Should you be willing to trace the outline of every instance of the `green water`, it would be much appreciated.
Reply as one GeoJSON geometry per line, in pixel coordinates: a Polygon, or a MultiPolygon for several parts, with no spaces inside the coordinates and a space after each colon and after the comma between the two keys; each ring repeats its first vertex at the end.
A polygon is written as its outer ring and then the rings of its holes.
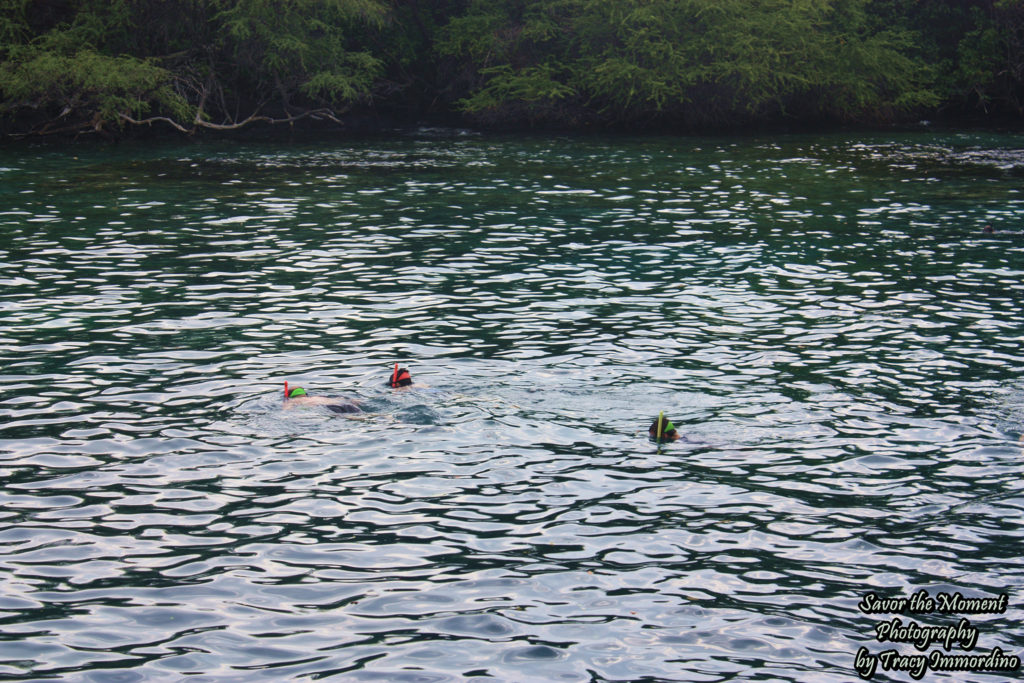
{"type": "MultiPolygon", "coordinates": [[[[856,680],[855,653],[918,650],[877,640],[875,626],[890,618],[942,626],[966,616],[979,633],[975,653],[1021,653],[1022,520],[1024,136],[937,132],[732,138],[494,138],[457,131],[422,131],[386,139],[308,143],[14,147],[0,155],[0,679],[201,680],[589,681],[856,680]],[[1007,612],[964,615],[865,614],[857,606],[867,593],[906,598],[920,591],[1008,598],[1007,612]],[[320,409],[282,410],[283,381],[315,394],[356,399],[366,412],[354,420],[320,409]],[[645,433],[663,410],[685,437],[659,447],[645,433]],[[396,361],[412,370],[414,390],[394,392],[383,385],[396,361]]],[[[1016,673],[928,672],[925,680],[990,681],[1016,673]]]]}

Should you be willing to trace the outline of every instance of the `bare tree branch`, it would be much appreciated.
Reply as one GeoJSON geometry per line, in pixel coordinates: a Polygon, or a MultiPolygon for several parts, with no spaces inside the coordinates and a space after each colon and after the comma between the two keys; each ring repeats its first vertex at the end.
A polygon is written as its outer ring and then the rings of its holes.
{"type": "Polygon", "coordinates": [[[259,122],[271,124],[291,123],[305,118],[326,119],[343,126],[343,123],[331,109],[316,109],[283,118],[275,118],[254,114],[241,121],[229,124],[217,124],[202,120],[197,117],[193,122],[193,126],[189,128],[168,117],[160,116],[149,117],[145,119],[136,119],[122,112],[118,115],[121,120],[134,125],[146,125],[154,123],[166,123],[183,133],[194,134],[197,128],[205,128],[224,131],[239,129],[252,123],[259,122]]]}
{"type": "Polygon", "coordinates": [[[194,128],[190,129],[183,126],[169,117],[157,116],[146,118],[148,119],[137,120],[123,113],[119,113],[119,118],[124,121],[136,125],[141,125],[159,122],[167,123],[181,132],[188,134],[194,133],[194,128]]]}

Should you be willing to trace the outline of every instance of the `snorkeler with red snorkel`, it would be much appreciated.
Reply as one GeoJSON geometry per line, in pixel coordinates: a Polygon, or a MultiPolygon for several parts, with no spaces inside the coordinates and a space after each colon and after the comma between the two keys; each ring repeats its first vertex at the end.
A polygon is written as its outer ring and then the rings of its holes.
{"type": "MultiPolygon", "coordinates": [[[[394,389],[405,389],[412,388],[413,384],[411,374],[407,368],[400,368],[398,363],[396,362],[388,382],[385,385],[394,389]]],[[[430,388],[422,383],[417,383],[416,388],[421,389],[430,388]]]]}
{"type": "Polygon", "coordinates": [[[395,362],[393,371],[389,380],[387,386],[397,389],[411,386],[413,382],[412,381],[411,374],[407,368],[399,368],[399,364],[395,362]]]}

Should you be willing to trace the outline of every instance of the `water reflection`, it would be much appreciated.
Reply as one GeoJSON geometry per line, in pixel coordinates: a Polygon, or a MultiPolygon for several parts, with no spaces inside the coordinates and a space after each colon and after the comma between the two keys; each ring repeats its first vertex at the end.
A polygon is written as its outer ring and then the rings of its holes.
{"type": "Polygon", "coordinates": [[[891,138],[833,136],[763,139],[503,139],[439,135],[331,145],[83,148],[73,164],[58,150],[38,148],[2,152],[0,384],[0,581],[0,677],[173,677],[200,672],[216,678],[334,676],[396,680],[679,680],[769,676],[784,680],[849,680],[858,646],[882,650],[857,602],[866,590],[906,597],[915,589],[1012,596],[1007,614],[974,617],[983,648],[1024,651],[1014,590],[1020,585],[1020,394],[1021,243],[1013,234],[982,235],[986,222],[1014,230],[1021,219],[1019,142],[1012,137],[927,134],[891,138]],[[360,398],[369,409],[365,420],[279,407],[282,381],[360,398]],[[657,449],[645,428],[660,409],[669,412],[688,439],[657,449]],[[431,389],[396,394],[382,386],[396,359],[431,389]]]}

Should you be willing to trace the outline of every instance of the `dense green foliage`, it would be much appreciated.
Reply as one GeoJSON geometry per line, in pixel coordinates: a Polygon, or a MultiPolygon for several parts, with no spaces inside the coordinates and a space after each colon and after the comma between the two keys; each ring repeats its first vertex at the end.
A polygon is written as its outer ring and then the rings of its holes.
{"type": "Polygon", "coordinates": [[[381,28],[388,8],[373,0],[82,0],[58,3],[27,0],[0,0],[0,90],[3,112],[17,124],[44,121],[42,132],[56,128],[101,130],[139,122],[163,122],[184,131],[206,128],[231,129],[256,121],[290,121],[311,116],[333,118],[354,104],[370,101],[374,85],[384,70],[380,59],[359,46],[360,35],[381,28]]]}
{"type": "Polygon", "coordinates": [[[447,115],[480,124],[578,126],[590,125],[704,127],[771,121],[888,121],[946,113],[1021,117],[1024,112],[1024,0],[448,0],[58,0],[0,0],[0,123],[7,132],[116,131],[144,122],[185,130],[238,128],[256,121],[283,122],[318,119],[342,123],[346,117],[447,115]]]}
{"type": "Polygon", "coordinates": [[[640,117],[703,124],[743,121],[791,113],[802,117],[873,118],[938,103],[927,64],[913,55],[911,34],[907,29],[871,28],[865,0],[587,0],[535,0],[531,2],[480,0],[449,26],[442,50],[467,56],[470,64],[479,65],[479,85],[463,103],[469,111],[502,115],[502,109],[520,104],[524,114],[556,119],[596,116],[613,121],[628,121],[640,117]]]}

